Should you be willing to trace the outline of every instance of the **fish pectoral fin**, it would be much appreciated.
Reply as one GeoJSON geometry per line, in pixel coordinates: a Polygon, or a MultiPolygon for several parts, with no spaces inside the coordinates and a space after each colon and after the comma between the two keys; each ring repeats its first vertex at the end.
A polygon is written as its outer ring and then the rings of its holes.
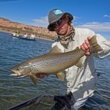
{"type": "Polygon", "coordinates": [[[30,77],[32,81],[35,85],[37,85],[37,81],[38,81],[37,77],[33,75],[30,75],[30,77]]]}
{"type": "Polygon", "coordinates": [[[63,72],[59,72],[55,75],[62,81],[64,81],[64,73],[63,72]]]}
{"type": "Polygon", "coordinates": [[[80,58],[76,64],[77,67],[81,68],[82,66],[82,59],[80,58]]]}

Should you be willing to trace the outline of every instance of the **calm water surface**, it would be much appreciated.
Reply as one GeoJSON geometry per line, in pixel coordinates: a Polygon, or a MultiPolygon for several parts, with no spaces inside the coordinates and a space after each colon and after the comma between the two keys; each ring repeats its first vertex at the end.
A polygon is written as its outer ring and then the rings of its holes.
{"type": "MultiPolygon", "coordinates": [[[[12,73],[9,69],[14,66],[26,60],[37,56],[42,55],[48,52],[51,48],[52,41],[43,40],[39,39],[38,40],[37,42],[20,40],[10,38],[10,34],[6,33],[0,32],[0,110],[4,110],[10,107],[27,100],[42,94],[49,94],[58,95],[59,93],[59,83],[60,83],[59,79],[57,79],[55,75],[50,75],[50,76],[43,79],[39,79],[38,84],[37,86],[34,85],[29,77],[21,78],[22,79],[15,78],[8,76],[12,73]]],[[[110,110],[110,57],[105,58],[107,59],[100,60],[95,58],[95,64],[97,73],[100,73],[100,75],[94,96],[89,99],[86,104],[86,108],[82,110],[110,110]]],[[[43,99],[40,103],[40,104],[33,105],[23,109],[24,110],[50,110],[54,103],[55,102],[47,99],[43,99]]]]}

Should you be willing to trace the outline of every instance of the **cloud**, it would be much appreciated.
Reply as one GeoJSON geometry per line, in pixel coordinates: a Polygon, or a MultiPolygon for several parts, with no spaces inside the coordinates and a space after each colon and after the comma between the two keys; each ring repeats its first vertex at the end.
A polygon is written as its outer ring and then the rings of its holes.
{"type": "MultiPolygon", "coordinates": [[[[28,24],[31,25],[41,27],[47,28],[48,24],[49,24],[48,21],[48,16],[44,16],[46,17],[42,17],[39,19],[32,19],[33,23],[28,24]]],[[[74,16],[74,20],[81,19],[80,17],[74,16]]]]}
{"type": "Polygon", "coordinates": [[[30,23],[30,25],[41,27],[47,28],[48,24],[48,16],[44,16],[46,17],[42,17],[39,19],[32,19],[33,23],[30,23]]]}
{"type": "Polygon", "coordinates": [[[80,17],[74,16],[74,20],[81,19],[80,17]]]}
{"type": "Polygon", "coordinates": [[[110,32],[110,22],[105,22],[101,23],[97,22],[89,22],[87,23],[82,25],[78,25],[75,27],[80,28],[87,28],[92,30],[96,32],[110,32]]]}
{"type": "Polygon", "coordinates": [[[104,17],[110,17],[110,15],[104,15],[104,17]]]}
{"type": "MultiPolygon", "coordinates": [[[[110,32],[110,22],[105,22],[101,23],[97,22],[88,22],[82,25],[78,25],[74,27],[81,28],[87,28],[92,30],[96,32],[110,32]]],[[[39,19],[35,19],[31,20],[34,22],[32,23],[29,24],[31,25],[41,27],[47,28],[48,24],[49,24],[48,21],[48,16],[44,16],[46,17],[42,17],[39,19]]],[[[74,16],[76,20],[77,19],[81,19],[81,18],[74,16]]],[[[109,15],[105,15],[103,16],[107,16],[109,15]]]]}

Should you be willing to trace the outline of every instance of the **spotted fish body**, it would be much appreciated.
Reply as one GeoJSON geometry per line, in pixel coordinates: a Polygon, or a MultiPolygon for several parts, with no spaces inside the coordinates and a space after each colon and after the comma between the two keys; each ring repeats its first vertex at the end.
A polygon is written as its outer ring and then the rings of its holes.
{"type": "MultiPolygon", "coordinates": [[[[76,64],[76,63],[79,59],[80,58],[86,53],[81,49],[77,49],[75,50],[70,52],[62,53],[55,53],[47,54],[31,59],[31,62],[29,59],[28,63],[29,61],[28,65],[30,68],[32,73],[35,74],[40,73],[51,74],[56,73],[69,67],[75,64],[76,64]]],[[[27,62],[28,61],[24,62],[27,63],[27,62]]]]}
{"type": "MultiPolygon", "coordinates": [[[[84,56],[85,54],[85,52],[81,49],[78,48],[78,46],[75,50],[68,52],[62,53],[58,47],[56,46],[54,46],[50,51],[50,52],[44,55],[39,56],[28,60],[16,66],[11,68],[10,70],[11,70],[16,73],[15,74],[11,74],[10,76],[17,77],[21,77],[30,76],[30,77],[35,85],[37,83],[37,79],[36,74],[43,73],[47,74],[48,75],[52,74],[56,74],[58,78],[60,78],[63,82],[64,78],[64,74],[61,71],[72,66],[76,64],[81,65],[80,58],[84,56]]],[[[97,44],[96,40],[96,36],[93,36],[90,41],[90,45],[91,43],[92,47],[90,47],[90,52],[95,52],[102,51],[102,48],[97,44]]]]}

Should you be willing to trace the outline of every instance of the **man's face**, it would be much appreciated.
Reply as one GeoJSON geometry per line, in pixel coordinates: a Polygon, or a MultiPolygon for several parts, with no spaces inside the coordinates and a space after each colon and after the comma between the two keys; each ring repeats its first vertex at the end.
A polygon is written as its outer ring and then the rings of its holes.
{"type": "MultiPolygon", "coordinates": [[[[68,33],[69,29],[70,29],[70,25],[68,24],[69,18],[63,18],[61,24],[60,25],[56,25],[54,28],[55,31],[60,34],[63,35],[67,33],[68,33]]],[[[53,26],[55,23],[52,23],[53,26]]]]}

